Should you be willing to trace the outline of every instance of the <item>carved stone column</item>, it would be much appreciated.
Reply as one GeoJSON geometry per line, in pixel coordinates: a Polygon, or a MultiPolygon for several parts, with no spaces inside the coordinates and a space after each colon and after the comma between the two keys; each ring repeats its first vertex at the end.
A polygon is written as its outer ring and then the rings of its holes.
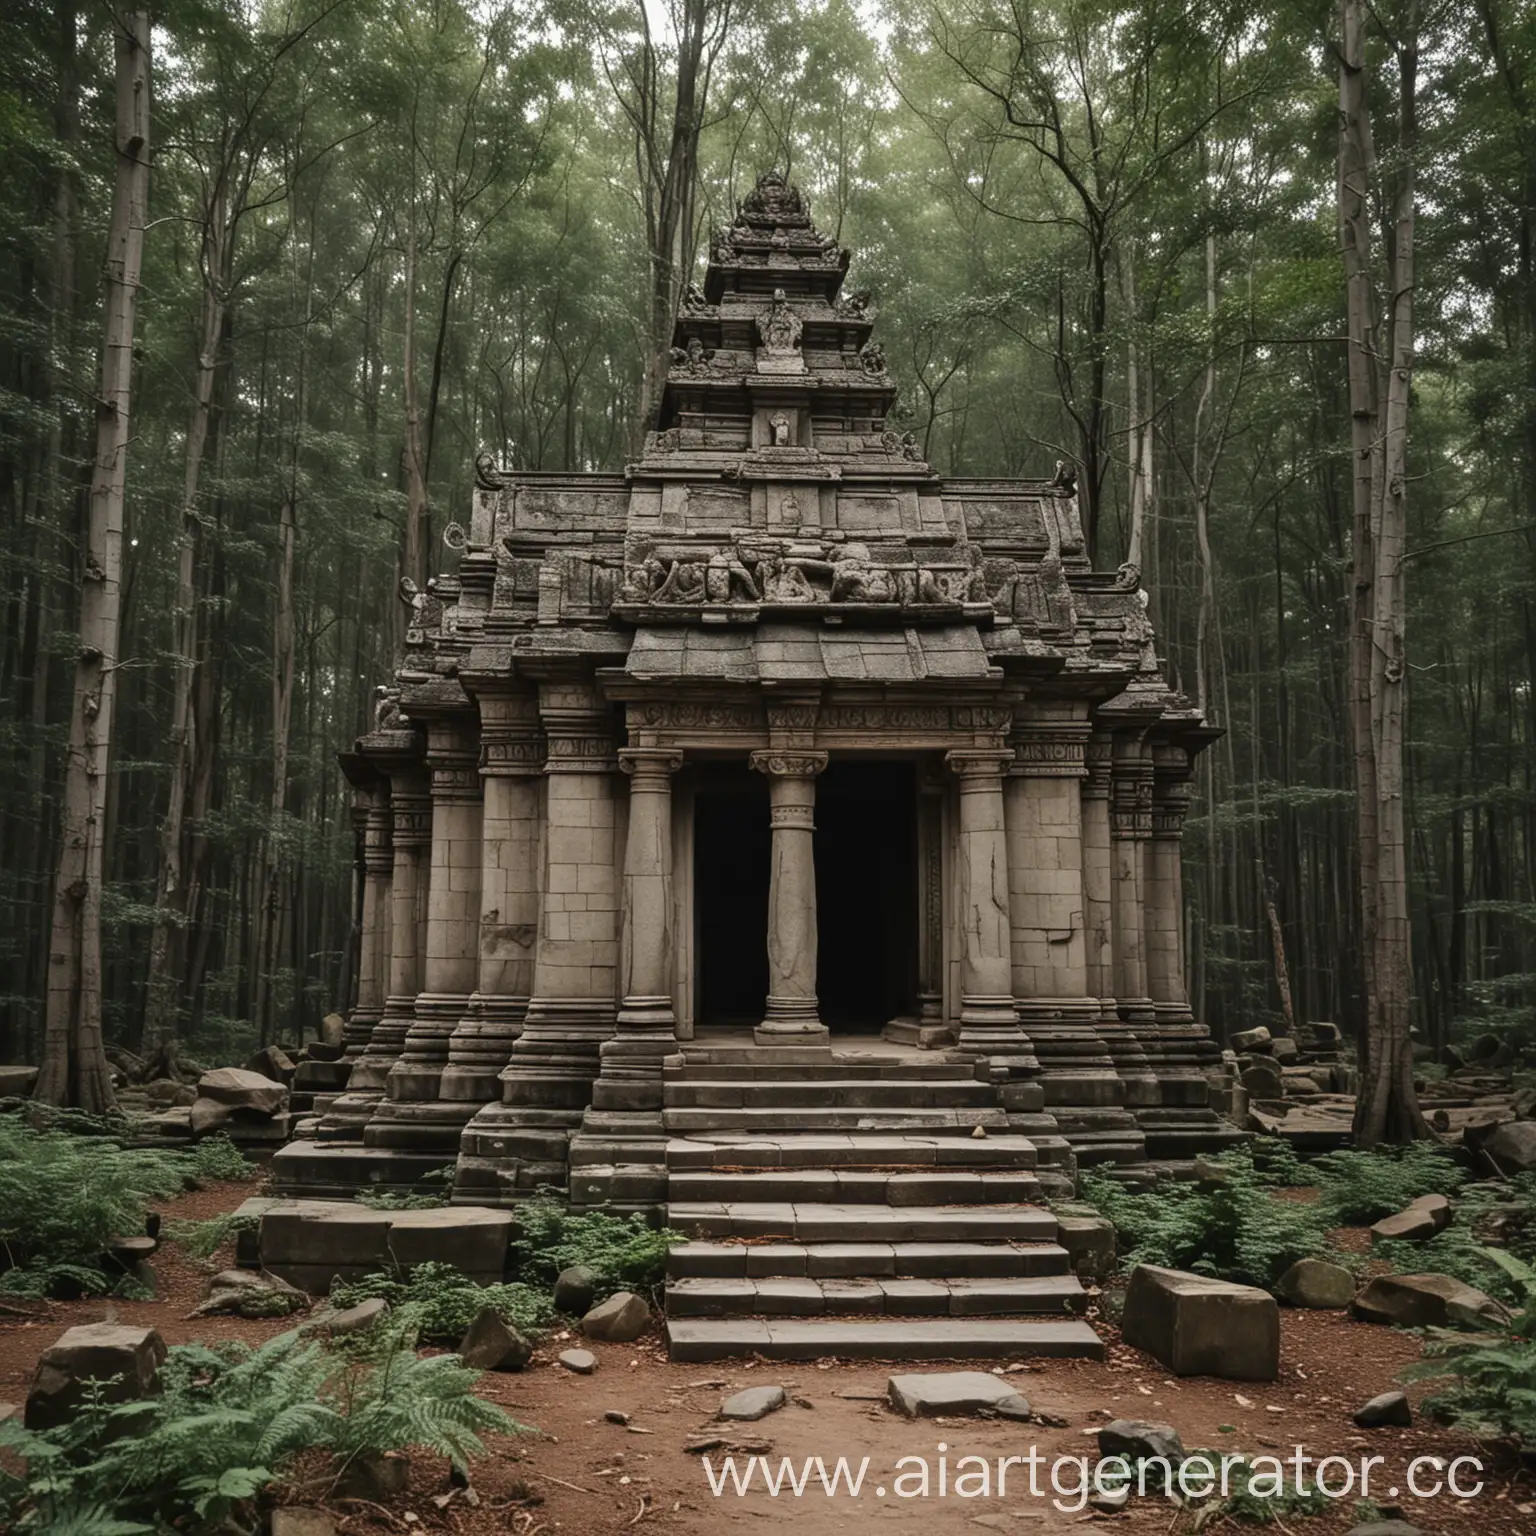
{"type": "MultiPolygon", "coordinates": [[[[490,1165],[503,1202],[545,1183],[565,1184],[570,1134],[579,1126],[599,1073],[601,1045],[615,1032],[620,913],[615,782],[617,769],[611,712],[594,684],[581,679],[554,679],[540,684],[539,711],[548,741],[545,792],[545,851],[533,985],[522,1028],[502,1076],[503,1106],[495,1115],[495,1132],[480,1130],[477,1153],[490,1165]]],[[[459,1191],[466,1192],[468,1175],[461,1157],[459,1191]]]]}
{"type": "Polygon", "coordinates": [[[1183,939],[1182,834],[1189,803],[1191,766],[1185,749],[1175,744],[1159,744],[1154,747],[1154,784],[1151,815],[1151,836],[1146,849],[1146,936],[1148,989],[1160,1023],[1185,1023],[1193,1019],[1186,988],[1183,939]]]}
{"type": "Polygon", "coordinates": [[[386,1098],[370,1121],[364,1137],[366,1145],[453,1154],[473,1106],[439,1105],[439,1086],[453,1032],[463,1018],[476,983],[481,851],[481,789],[478,771],[478,731],[473,716],[452,714],[430,720],[427,755],[432,795],[431,876],[428,896],[422,990],[416,1000],[413,1021],[386,1081],[386,1098]]]}
{"type": "Polygon", "coordinates": [[[393,867],[392,818],[388,781],[382,778],[373,788],[362,793],[364,801],[362,841],[362,891],[356,1001],[347,1021],[344,1059],[353,1064],[361,1056],[382,1014],[387,987],[391,932],[390,895],[393,867]]]}
{"type": "Polygon", "coordinates": [[[501,1100],[501,1075],[522,1025],[532,987],[539,898],[539,827],[543,797],[544,748],[535,693],[480,690],[481,863],[477,982],[463,1021],[454,1030],[439,1089],[442,1100],[477,1105],[501,1100]]]}
{"type": "Polygon", "coordinates": [[[949,750],[945,760],[959,779],[959,825],[956,854],[959,927],[962,938],[960,1048],[989,1056],[1030,1057],[1029,1042],[1020,1026],[1013,998],[1008,855],[1003,796],[1003,775],[1014,756],[1008,749],[969,747],[949,750]]]}
{"type": "Polygon", "coordinates": [[[1144,1142],[1124,1104],[1125,1087],[1096,1024],[1101,1005],[1087,987],[1081,782],[1089,727],[1080,706],[1046,704],[1014,710],[1013,761],[1005,787],[1012,950],[1012,983],[1019,1016],[1039,1062],[1044,1100],[1083,1164],[1144,1158],[1144,1142]]]}
{"type": "MultiPolygon", "coordinates": [[[[382,1098],[388,1074],[399,1055],[414,1017],[415,1002],[422,986],[422,965],[432,826],[432,803],[427,775],[422,764],[406,750],[394,753],[385,766],[390,785],[391,841],[392,858],[388,918],[390,930],[387,990],[380,1018],[353,1067],[345,1093],[332,1104],[321,1122],[320,1133],[325,1140],[358,1138],[382,1098]]],[[[413,732],[406,739],[409,744],[417,741],[413,732]]]]}
{"type": "Polygon", "coordinates": [[[945,1024],[943,995],[943,799],[946,786],[939,765],[929,758],[919,765],[916,804],[916,846],[918,889],[918,949],[917,962],[918,1010],[915,1017],[901,1017],[888,1021],[882,1029],[882,1037],[895,1043],[930,1049],[954,1044],[954,1031],[945,1024]]]}
{"type": "Polygon", "coordinates": [[[817,996],[817,921],[814,840],[815,779],[825,768],[829,757],[825,751],[772,749],[751,753],[751,768],[769,775],[772,845],[767,942],[769,981],[765,1018],[753,1033],[759,1044],[824,1043],[830,1034],[820,1020],[817,996]]]}
{"type": "Polygon", "coordinates": [[[1156,1017],[1147,988],[1143,900],[1144,846],[1151,834],[1152,764],[1142,730],[1133,728],[1116,733],[1112,762],[1111,833],[1112,857],[1114,978],[1119,1014],[1131,1024],[1150,1022],[1156,1017]]]}

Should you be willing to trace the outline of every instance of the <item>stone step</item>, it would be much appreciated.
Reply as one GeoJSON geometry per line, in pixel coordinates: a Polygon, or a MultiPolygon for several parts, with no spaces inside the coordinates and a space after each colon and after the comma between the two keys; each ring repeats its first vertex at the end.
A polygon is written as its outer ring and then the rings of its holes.
{"type": "Polygon", "coordinates": [[[733,1108],[747,1106],[801,1110],[809,1107],[886,1108],[921,1109],[999,1106],[996,1088],[992,1084],[969,1079],[925,1081],[904,1077],[759,1081],[725,1080],[700,1081],[689,1078],[664,1083],[664,1103],[667,1108],[733,1108]]]}
{"type": "Polygon", "coordinates": [[[683,1318],[667,1321],[668,1346],[673,1361],[699,1363],[757,1355],[770,1359],[804,1360],[836,1357],[881,1360],[924,1360],[1021,1359],[1042,1357],[1104,1359],[1105,1347],[1090,1325],[1082,1321],[999,1320],[946,1318],[876,1319],[813,1318],[809,1319],[752,1318],[723,1320],[683,1318]]]}
{"type": "Polygon", "coordinates": [[[1009,1120],[1002,1108],[932,1108],[928,1109],[832,1107],[813,1105],[806,1107],[759,1108],[751,1107],[717,1108],[686,1107],[664,1109],[663,1126],[673,1134],[715,1130],[733,1130],[762,1132],[809,1130],[834,1131],[935,1131],[968,1135],[977,1125],[1006,1132],[1009,1120]]]}
{"type": "Polygon", "coordinates": [[[1075,1275],[1055,1275],[972,1280],[862,1276],[818,1278],[806,1277],[692,1277],[670,1282],[664,1295],[668,1318],[714,1317],[727,1318],[872,1315],[896,1317],[935,1316],[967,1317],[1081,1313],[1088,1298],[1075,1275]]]}
{"type": "Polygon", "coordinates": [[[1057,1221],[1050,1211],[1028,1204],[963,1207],[921,1206],[903,1207],[875,1204],[732,1202],[673,1202],[668,1205],[668,1225],[694,1238],[775,1237],[805,1242],[975,1242],[996,1241],[1053,1242],[1057,1236],[1057,1221]]]}
{"type": "Polygon", "coordinates": [[[747,1133],[718,1132],[668,1140],[664,1153],[669,1170],[822,1167],[919,1168],[923,1167],[1034,1168],[1038,1157],[1033,1142],[1022,1135],[996,1134],[981,1140],[950,1135],[904,1135],[871,1133],[783,1134],[756,1137],[747,1133]]]}
{"type": "Polygon", "coordinates": [[[670,1278],[809,1277],[826,1278],[850,1276],[956,1280],[1068,1275],[1072,1267],[1067,1249],[1056,1242],[868,1242],[802,1243],[690,1241],[670,1248],[666,1269],[670,1278]]]}
{"type": "Polygon", "coordinates": [[[729,1172],[712,1170],[669,1172],[667,1180],[667,1199],[673,1202],[873,1203],[896,1206],[1019,1204],[1037,1201],[1041,1196],[1040,1185],[1032,1170],[986,1171],[953,1168],[894,1171],[867,1169],[796,1167],[729,1172]]]}
{"type": "Polygon", "coordinates": [[[767,1060],[699,1061],[689,1058],[668,1058],[663,1068],[664,1082],[750,1081],[755,1082],[830,1082],[858,1080],[930,1082],[979,1081],[974,1058],[956,1060],[868,1059],[783,1062],[776,1047],[767,1060]]]}

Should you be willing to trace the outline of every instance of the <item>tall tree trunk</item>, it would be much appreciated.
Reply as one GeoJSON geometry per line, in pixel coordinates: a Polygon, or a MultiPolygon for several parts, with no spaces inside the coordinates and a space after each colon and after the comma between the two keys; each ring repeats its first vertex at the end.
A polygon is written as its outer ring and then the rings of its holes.
{"type": "Polygon", "coordinates": [[[404,419],[404,442],[402,463],[407,505],[401,568],[401,576],[423,589],[428,577],[429,508],[421,414],[417,383],[414,307],[418,254],[415,207],[411,208],[405,248],[402,383],[404,419]]]}
{"type": "Polygon", "coordinates": [[[143,1042],[145,1054],[159,1057],[167,1068],[172,1065],[186,978],[185,960],[191,879],[188,867],[187,818],[195,770],[204,749],[197,737],[199,673],[205,650],[202,637],[204,592],[201,475],[218,412],[217,389],[226,367],[219,352],[226,339],[227,294],[233,253],[226,218],[225,181],[220,174],[205,213],[201,259],[203,283],[201,336],[184,460],[175,607],[170,741],[172,762],[167,808],[159,839],[159,877],[156,884],[156,921],[151,938],[143,1042]]]}
{"type": "Polygon", "coordinates": [[[37,1099],[103,1113],[115,1105],[102,1031],[101,912],[108,783],[120,635],[125,487],[130,424],[134,331],[148,197],[151,31],[147,10],[116,15],[116,171],[105,268],[102,353],[97,415],[97,439],[80,594],[80,634],[65,772],[60,854],[54,890],[43,1064],[35,1091],[37,1099]]]}
{"type": "Polygon", "coordinates": [[[1360,1080],[1354,1126],[1358,1145],[1408,1141],[1428,1133],[1413,1090],[1407,852],[1404,830],[1402,713],[1405,676],[1402,561],[1406,529],[1406,447],[1413,350],[1413,277],[1415,109],[1417,11],[1410,0],[1397,47],[1399,70],[1399,141],[1384,328],[1378,320],[1369,196],[1377,168],[1367,100],[1364,0],[1341,0],[1339,185],[1340,227],[1348,296],[1348,375],[1353,457],[1353,594],[1350,653],[1351,719],[1356,781],[1362,952],[1366,1008],[1358,1045],[1360,1080]]]}

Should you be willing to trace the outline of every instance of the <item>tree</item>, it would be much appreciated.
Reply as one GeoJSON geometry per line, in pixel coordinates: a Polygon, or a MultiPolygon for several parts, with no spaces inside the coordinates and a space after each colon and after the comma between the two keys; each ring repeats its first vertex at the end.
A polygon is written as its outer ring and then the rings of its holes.
{"type": "Polygon", "coordinates": [[[1397,137],[1383,292],[1377,293],[1379,259],[1370,219],[1374,185],[1379,174],[1368,100],[1365,0],[1341,0],[1339,192],[1340,235],[1347,283],[1347,338],[1353,498],[1350,696],[1359,844],[1359,881],[1367,1018],[1359,1036],[1360,1082],[1354,1126],[1358,1145],[1410,1141],[1429,1134],[1414,1092],[1411,1029],[1412,983],[1403,761],[1403,720],[1406,673],[1404,576],[1407,524],[1407,442],[1413,353],[1416,115],[1418,36],[1417,0],[1407,0],[1397,19],[1398,33],[1390,42],[1398,70],[1397,137]]]}
{"type": "Polygon", "coordinates": [[[64,787],[61,847],[54,889],[44,1056],[35,1094],[41,1101],[105,1112],[115,1104],[103,1043],[101,910],[108,807],[107,793],[119,664],[125,487],[130,439],[135,324],[149,190],[151,28],[147,10],[115,14],[117,164],[104,277],[104,303],[95,467],[91,483],[87,536],[80,577],[80,626],[64,787]]]}

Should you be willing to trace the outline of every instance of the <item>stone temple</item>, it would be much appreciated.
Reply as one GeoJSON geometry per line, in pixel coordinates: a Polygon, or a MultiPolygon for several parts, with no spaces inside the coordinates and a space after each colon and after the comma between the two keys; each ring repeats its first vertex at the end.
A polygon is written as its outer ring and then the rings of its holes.
{"type": "Polygon", "coordinates": [[[404,658],[368,732],[343,759],[360,825],[361,941],[346,1057],[302,1133],[273,1160],[278,1188],[299,1196],[404,1189],[454,1163],[454,1202],[505,1207],[549,1187],[578,1204],[659,1213],[698,1240],[674,1252],[668,1330],[682,1359],[764,1348],[765,1328],[799,1328],[778,1353],[839,1353],[816,1329],[853,1317],[885,1355],[1078,1349],[1084,1324],[1017,1320],[1073,1305],[1046,1197],[1068,1193],[1077,1167],[1110,1163],[1128,1180],[1152,1180],[1239,1139],[1231,1066],[1188,1006],[1182,937],[1181,838],[1194,759],[1216,734],[1164,678],[1136,569],[1091,569],[1069,468],[1039,481],[944,478],[891,418],[897,395],[864,293],[842,293],[849,254],[817,230],[797,189],[767,174],[714,241],[702,289],[688,288],[658,414],[640,458],[621,474],[514,471],[481,459],[470,520],[446,531],[459,568],[401,596],[411,605],[404,658]]]}

